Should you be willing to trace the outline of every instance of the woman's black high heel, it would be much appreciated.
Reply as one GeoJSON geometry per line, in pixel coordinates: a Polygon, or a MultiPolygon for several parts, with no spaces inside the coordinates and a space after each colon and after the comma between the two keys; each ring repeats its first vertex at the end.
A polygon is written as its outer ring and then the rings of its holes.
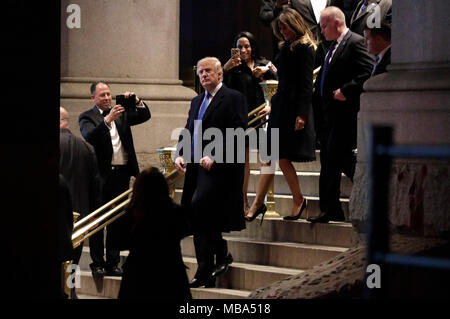
{"type": "Polygon", "coordinates": [[[303,210],[307,209],[308,203],[306,198],[304,198],[302,205],[298,214],[294,216],[286,216],[282,218],[285,220],[298,220],[302,214],[303,210]]]}
{"type": "Polygon", "coordinates": [[[265,204],[262,204],[254,214],[253,216],[249,217],[245,216],[246,221],[250,222],[254,220],[258,215],[262,214],[262,217],[260,225],[262,225],[263,219],[264,221],[264,216],[267,210],[267,208],[265,204]]]}

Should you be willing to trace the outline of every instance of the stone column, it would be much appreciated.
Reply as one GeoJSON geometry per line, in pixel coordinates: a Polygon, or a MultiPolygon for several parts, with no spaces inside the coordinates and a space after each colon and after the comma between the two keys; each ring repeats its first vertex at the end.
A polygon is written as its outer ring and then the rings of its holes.
{"type": "MultiPolygon", "coordinates": [[[[392,49],[392,64],[388,69],[388,73],[377,76],[367,81],[364,87],[366,92],[361,96],[361,108],[358,121],[358,161],[353,190],[350,202],[350,216],[353,223],[362,231],[366,220],[367,198],[366,147],[367,129],[371,124],[387,124],[394,127],[394,143],[401,144],[449,145],[450,125],[450,52],[450,25],[448,17],[450,10],[450,2],[443,0],[428,1],[424,0],[395,0],[393,4],[392,49]]],[[[395,230],[422,236],[441,236],[450,231],[450,196],[449,161],[439,161],[423,159],[410,160],[398,159],[394,163],[391,173],[390,212],[390,222],[395,230]]]]}
{"type": "Polygon", "coordinates": [[[179,0],[63,0],[61,6],[61,105],[68,109],[70,116],[70,126],[73,133],[79,135],[78,117],[80,113],[92,107],[89,90],[90,83],[101,80],[110,84],[113,96],[128,91],[134,91],[149,105],[152,115],[151,121],[132,128],[136,150],[141,168],[149,164],[158,162],[156,148],[176,143],[170,139],[172,130],[177,127],[184,127],[190,102],[195,95],[194,91],[182,86],[182,81],[178,80],[179,56],[179,0]],[[71,4],[77,4],[80,11],[78,28],[69,28],[67,22],[75,22],[75,11],[66,12],[71,4]]]}

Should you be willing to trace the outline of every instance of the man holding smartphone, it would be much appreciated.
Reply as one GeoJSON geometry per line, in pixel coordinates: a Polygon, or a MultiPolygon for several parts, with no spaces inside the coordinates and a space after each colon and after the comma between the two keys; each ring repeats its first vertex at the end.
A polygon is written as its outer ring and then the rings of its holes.
{"type": "MultiPolygon", "coordinates": [[[[99,81],[92,84],[90,88],[91,99],[95,104],[93,108],[81,114],[79,118],[80,131],[85,140],[93,146],[97,157],[102,186],[102,201],[103,205],[129,189],[130,177],[138,175],[139,169],[132,136],[131,126],[140,124],[149,120],[151,116],[149,108],[142,100],[135,96],[135,108],[125,108],[121,105],[111,106],[112,99],[110,87],[104,82],[99,81]]],[[[90,238],[90,252],[93,263],[90,265],[93,275],[100,276],[106,275],[119,276],[123,273],[118,266],[120,259],[120,252],[123,248],[125,240],[123,232],[124,226],[124,216],[107,227],[106,248],[106,263],[104,257],[103,231],[98,232],[90,238]]],[[[135,92],[124,92],[125,99],[133,96],[135,92]]]]}

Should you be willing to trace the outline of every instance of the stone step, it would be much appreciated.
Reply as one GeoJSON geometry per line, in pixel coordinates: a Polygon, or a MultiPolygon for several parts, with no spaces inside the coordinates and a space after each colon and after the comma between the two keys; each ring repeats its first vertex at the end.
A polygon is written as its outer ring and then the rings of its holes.
{"type": "MultiPolygon", "coordinates": [[[[302,270],[278,267],[266,266],[233,262],[229,267],[228,271],[220,276],[216,281],[216,287],[230,289],[245,290],[250,291],[267,286],[276,281],[284,279],[290,276],[298,274],[302,272],[302,270]]],[[[197,263],[195,257],[183,257],[183,261],[188,268],[187,273],[189,280],[193,279],[197,269],[197,263]]]]}
{"type": "MultiPolygon", "coordinates": [[[[297,175],[302,193],[306,196],[319,196],[319,172],[297,172],[297,175]]],[[[274,190],[275,194],[291,194],[289,187],[281,171],[276,171],[274,181],[274,190]]],[[[342,174],[341,183],[341,197],[345,198],[349,198],[352,190],[352,183],[349,178],[342,174]]],[[[259,180],[260,172],[259,170],[251,170],[248,187],[248,192],[256,193],[258,180],[259,180]]],[[[184,177],[182,177],[175,184],[176,189],[182,189],[184,184],[184,177]]]]}
{"type": "MultiPolygon", "coordinates": [[[[347,248],[287,242],[266,242],[249,239],[224,236],[228,243],[228,248],[233,256],[234,261],[243,263],[300,269],[306,269],[330,259],[347,250],[347,248]]],[[[192,235],[182,240],[181,244],[183,256],[195,257],[195,252],[192,235]]]]}
{"type": "MultiPolygon", "coordinates": [[[[233,262],[226,273],[222,275],[217,279],[216,288],[212,289],[205,289],[212,294],[208,294],[204,289],[190,289],[194,298],[216,298],[220,299],[229,298],[245,298],[251,291],[268,285],[276,281],[281,280],[293,275],[299,274],[302,270],[267,266],[253,265],[233,262]]],[[[120,290],[121,277],[107,276],[100,278],[93,278],[91,271],[81,270],[80,275],[80,288],[76,289],[79,299],[116,299],[120,290]]],[[[196,259],[192,257],[184,257],[183,260],[188,268],[187,274],[190,281],[194,276],[197,268],[196,259]]]]}
{"type": "Polygon", "coordinates": [[[118,293],[120,288],[121,278],[122,277],[106,276],[102,278],[93,278],[91,271],[81,270],[80,277],[80,288],[76,288],[76,292],[80,299],[80,295],[86,295],[97,298],[110,299],[117,299],[118,293]]]}
{"type": "Polygon", "coordinates": [[[216,288],[191,288],[191,292],[193,299],[245,299],[250,295],[251,291],[239,290],[232,289],[216,288]]]}
{"type": "MultiPolygon", "coordinates": [[[[82,254],[80,259],[79,264],[81,271],[86,271],[90,273],[91,273],[91,270],[89,266],[92,261],[90,255],[90,250],[88,245],[84,245],[83,247],[82,254]]],[[[129,253],[129,251],[121,251],[120,254],[120,258],[119,267],[123,267],[122,266],[126,259],[129,253]]],[[[114,278],[116,277],[111,277],[114,278]]]]}
{"type": "MultiPolygon", "coordinates": [[[[102,278],[96,278],[94,279],[90,271],[81,271],[81,281],[80,288],[75,288],[79,299],[117,299],[120,287],[121,277],[106,276],[102,278]]],[[[242,299],[247,297],[252,291],[246,290],[219,288],[192,288],[191,292],[193,299],[242,299]]]]}
{"type": "MultiPolygon", "coordinates": [[[[320,150],[316,150],[316,160],[311,162],[303,162],[305,163],[298,162],[294,162],[292,163],[296,171],[309,172],[320,172],[320,150]]],[[[251,150],[250,157],[250,169],[255,170],[259,170],[261,165],[261,163],[258,155],[256,150],[251,150]]],[[[277,164],[277,170],[280,170],[278,166],[277,164]]]]}
{"type": "Polygon", "coordinates": [[[227,236],[238,238],[244,238],[267,242],[287,242],[309,244],[313,245],[334,246],[344,248],[350,248],[357,240],[357,234],[350,223],[339,222],[319,223],[314,224],[302,219],[294,221],[286,221],[281,218],[265,218],[261,226],[259,217],[252,222],[247,222],[244,230],[237,232],[230,232],[227,236]]]}
{"type": "MultiPolygon", "coordinates": [[[[300,186],[302,193],[306,196],[319,196],[319,180],[320,172],[301,172],[297,171],[297,176],[300,186]]],[[[283,174],[281,171],[276,171],[274,179],[274,192],[277,194],[291,194],[289,187],[283,174]]],[[[342,174],[341,183],[341,197],[345,198],[349,198],[351,193],[352,187],[352,183],[349,178],[342,174]]],[[[260,175],[260,170],[251,170],[250,175],[248,187],[248,192],[252,192],[256,193],[257,189],[258,182],[260,175]]]]}
{"type": "MultiPolygon", "coordinates": [[[[275,209],[277,213],[281,216],[286,216],[291,214],[292,206],[292,195],[275,194],[275,209]]],[[[305,196],[308,200],[308,211],[307,209],[308,216],[305,211],[303,212],[301,218],[305,219],[308,217],[312,217],[316,216],[320,214],[319,202],[319,198],[316,196],[305,196]]],[[[347,220],[349,219],[349,198],[341,198],[340,200],[344,214],[347,220]]],[[[182,189],[176,189],[174,198],[175,202],[180,203],[182,194],[182,189]]],[[[248,200],[249,204],[251,204],[256,194],[248,192],[248,200]]]]}
{"type": "Polygon", "coordinates": [[[104,297],[98,296],[96,296],[84,294],[77,294],[78,299],[113,299],[111,298],[104,297]]]}

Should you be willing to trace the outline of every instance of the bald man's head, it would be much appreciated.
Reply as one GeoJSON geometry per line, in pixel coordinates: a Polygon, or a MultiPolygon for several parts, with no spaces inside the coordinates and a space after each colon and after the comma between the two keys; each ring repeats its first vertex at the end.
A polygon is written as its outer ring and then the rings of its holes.
{"type": "Polygon", "coordinates": [[[60,129],[68,129],[69,127],[69,115],[66,109],[62,107],[60,107],[60,129]]]}
{"type": "Polygon", "coordinates": [[[331,6],[324,9],[321,13],[320,21],[320,25],[322,30],[322,33],[326,39],[326,40],[331,41],[338,39],[341,34],[346,30],[345,16],[341,9],[331,6]]]}

